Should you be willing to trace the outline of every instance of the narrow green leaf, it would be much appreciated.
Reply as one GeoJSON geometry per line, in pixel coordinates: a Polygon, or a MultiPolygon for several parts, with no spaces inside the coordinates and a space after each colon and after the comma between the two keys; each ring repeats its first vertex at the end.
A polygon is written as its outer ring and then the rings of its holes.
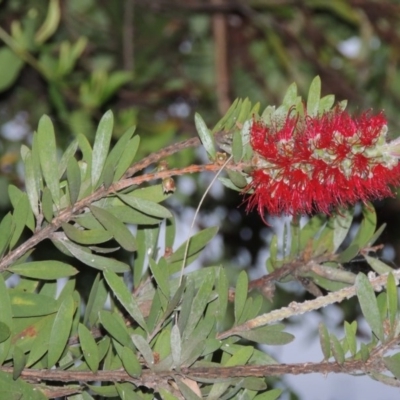
{"type": "MultiPolygon", "coordinates": [[[[187,254],[190,256],[197,253],[205,247],[212,239],[218,231],[218,227],[209,227],[199,232],[194,235],[189,239],[190,241],[187,254]]],[[[168,258],[168,262],[171,263],[182,260],[185,254],[186,248],[186,241],[168,258]]]]}
{"type": "Polygon", "coordinates": [[[258,395],[253,399],[255,400],[277,400],[283,392],[282,389],[273,389],[258,395]]]}
{"type": "Polygon", "coordinates": [[[113,236],[107,231],[103,229],[84,230],[76,228],[75,226],[69,224],[63,223],[62,227],[65,233],[69,239],[80,244],[89,245],[103,243],[111,240],[113,236]]]}
{"type": "Polygon", "coordinates": [[[74,156],[76,152],[78,147],[78,143],[77,139],[74,139],[69,145],[62,156],[58,167],[59,178],[61,179],[67,169],[67,165],[69,164],[71,159],[75,160],[74,156]]]}
{"type": "Polygon", "coordinates": [[[57,301],[50,297],[34,293],[27,293],[21,292],[17,290],[11,290],[9,293],[11,302],[12,312],[13,317],[23,317],[40,316],[50,314],[56,312],[58,308],[57,301]]]}
{"type": "Polygon", "coordinates": [[[171,353],[173,362],[173,368],[178,368],[180,367],[181,359],[181,352],[182,348],[181,337],[178,325],[174,325],[171,330],[171,335],[170,339],[171,341],[170,345],[171,349],[171,353]]]}
{"type": "Polygon", "coordinates": [[[85,360],[92,372],[96,373],[98,369],[99,365],[99,354],[97,346],[92,334],[83,324],[79,324],[78,331],[79,339],[82,350],[85,360]]]}
{"type": "Polygon", "coordinates": [[[248,291],[248,277],[246,271],[241,271],[238,277],[236,285],[234,304],[234,308],[235,322],[238,323],[243,312],[247,297],[248,291]]]}
{"type": "Polygon", "coordinates": [[[26,382],[20,378],[14,381],[12,374],[10,374],[0,371],[0,398],[10,400],[23,400],[27,399],[32,400],[47,400],[47,398],[41,391],[36,388],[31,384],[26,382]]]}
{"type": "Polygon", "coordinates": [[[143,337],[139,335],[133,334],[131,338],[134,344],[141,354],[146,362],[147,366],[151,369],[154,365],[154,357],[153,352],[151,348],[147,342],[143,337]]]}
{"type": "Polygon", "coordinates": [[[86,252],[84,248],[66,240],[63,240],[62,243],[71,253],[75,257],[82,262],[87,265],[94,268],[102,271],[109,270],[113,271],[117,273],[122,272],[126,272],[130,270],[130,267],[126,264],[111,258],[107,258],[90,253],[86,252]]]}
{"type": "Polygon", "coordinates": [[[281,331],[285,328],[283,324],[278,324],[274,325],[266,326],[246,331],[235,333],[235,334],[248,340],[263,344],[274,345],[283,345],[291,342],[294,338],[294,336],[286,332],[281,331]]]}
{"type": "Polygon", "coordinates": [[[216,290],[218,294],[218,300],[219,304],[217,313],[217,317],[220,322],[224,320],[226,316],[226,312],[228,305],[229,287],[229,283],[227,275],[225,269],[221,267],[219,270],[219,275],[216,284],[216,290]]]}
{"type": "Polygon", "coordinates": [[[43,317],[40,319],[38,323],[33,325],[29,327],[29,332],[30,332],[33,337],[33,340],[27,363],[27,367],[30,367],[43,357],[43,356],[48,350],[51,331],[54,322],[55,316],[54,314],[43,317]],[[32,335],[33,331],[36,335],[32,335]]]}
{"type": "Polygon", "coordinates": [[[182,394],[184,399],[187,400],[201,400],[202,398],[203,397],[199,397],[184,381],[178,378],[174,380],[178,386],[179,389],[182,394]]]}
{"type": "Polygon", "coordinates": [[[13,213],[14,229],[11,240],[9,245],[11,250],[15,246],[19,239],[27,223],[28,218],[30,209],[29,204],[28,198],[22,195],[13,213]]]}
{"type": "Polygon", "coordinates": [[[45,218],[48,222],[51,222],[53,218],[53,200],[51,194],[51,193],[48,187],[45,187],[43,191],[41,205],[43,214],[45,218]]]}
{"type": "Polygon", "coordinates": [[[330,111],[335,101],[335,96],[330,94],[325,96],[320,99],[318,114],[321,115],[326,112],[330,111]]]}
{"type": "Polygon", "coordinates": [[[98,221],[103,225],[105,229],[113,235],[115,239],[125,250],[130,251],[136,251],[136,241],[134,237],[128,228],[117,218],[114,215],[103,209],[92,205],[89,207],[91,212],[98,221]]]}
{"type": "Polygon", "coordinates": [[[109,109],[104,115],[100,121],[97,130],[93,147],[92,161],[91,180],[92,186],[94,189],[97,185],[105,164],[109,149],[111,140],[114,121],[113,114],[109,109]]]}
{"type": "Polygon", "coordinates": [[[364,316],[371,328],[375,335],[382,341],[384,340],[384,334],[380,315],[376,298],[375,293],[373,289],[371,284],[368,279],[364,274],[360,273],[357,276],[355,285],[361,309],[364,316]]]}
{"type": "Polygon", "coordinates": [[[87,138],[83,134],[79,134],[77,137],[79,147],[82,153],[82,160],[86,165],[87,166],[86,173],[84,179],[85,180],[90,177],[91,177],[92,161],[93,155],[93,151],[89,142],[87,138]]]}
{"type": "Polygon", "coordinates": [[[319,336],[321,348],[324,355],[324,359],[325,361],[329,359],[331,355],[330,346],[330,338],[329,333],[326,327],[323,323],[319,323],[319,336]]]}
{"type": "Polygon", "coordinates": [[[39,195],[38,182],[35,175],[35,171],[33,163],[33,159],[31,153],[28,153],[24,159],[24,165],[25,185],[30,204],[32,210],[35,216],[39,216],[39,195]]]}
{"type": "Polygon", "coordinates": [[[71,329],[75,308],[74,301],[72,297],[67,297],[60,306],[55,318],[51,331],[49,342],[48,359],[48,368],[53,367],[59,360],[64,350],[68,340],[71,329]]]}
{"type": "Polygon", "coordinates": [[[6,341],[10,336],[11,333],[10,328],[9,326],[2,322],[0,322],[0,343],[2,343],[6,341]]]}
{"type": "MultiPolygon", "coordinates": [[[[4,326],[2,338],[4,339],[7,333],[6,330],[13,330],[13,322],[12,317],[13,317],[11,301],[9,294],[9,290],[6,285],[3,277],[0,273],[0,320],[4,326]]],[[[2,365],[8,354],[11,342],[10,334],[6,339],[1,341],[0,346],[0,365],[2,365]]]]}
{"type": "Polygon", "coordinates": [[[240,131],[236,129],[233,135],[232,146],[232,154],[234,162],[237,163],[241,161],[243,156],[243,149],[244,149],[242,141],[242,136],[240,131]]]}
{"type": "Polygon", "coordinates": [[[108,296],[108,291],[106,287],[105,283],[100,274],[97,274],[92,286],[86,306],[83,322],[86,326],[92,327],[97,321],[99,312],[103,307],[105,303],[108,296]]]}
{"type": "Polygon", "coordinates": [[[168,267],[166,262],[164,258],[161,258],[157,264],[151,257],[149,260],[149,264],[154,278],[161,290],[165,296],[165,297],[169,298],[169,291],[170,293],[169,284],[169,278],[168,267]]]}
{"type": "Polygon", "coordinates": [[[297,95],[297,87],[296,83],[292,83],[288,88],[286,92],[282,101],[282,105],[283,104],[289,109],[296,103],[297,95]]]}
{"type": "Polygon", "coordinates": [[[345,360],[344,350],[343,349],[338,339],[333,335],[331,335],[331,347],[332,353],[335,359],[339,364],[343,364],[345,360]]]}
{"type": "Polygon", "coordinates": [[[354,322],[350,324],[346,321],[345,320],[344,324],[346,339],[348,346],[350,352],[352,356],[355,356],[357,351],[356,333],[357,329],[357,323],[355,320],[354,322]]]}
{"type": "Polygon", "coordinates": [[[391,327],[394,328],[396,323],[396,319],[398,308],[398,295],[396,282],[392,273],[389,273],[387,281],[387,303],[388,313],[390,324],[391,327]]]}
{"type": "Polygon", "coordinates": [[[57,150],[53,125],[50,119],[46,114],[39,120],[38,133],[38,148],[41,168],[44,178],[53,198],[54,203],[59,207],[60,193],[58,171],[57,150]]]}
{"type": "Polygon", "coordinates": [[[187,322],[183,328],[180,324],[182,335],[184,341],[191,337],[192,333],[199,321],[202,316],[207,305],[213,288],[215,277],[214,271],[207,269],[203,269],[203,281],[198,291],[193,300],[187,322]]]}
{"type": "Polygon", "coordinates": [[[11,184],[8,187],[8,191],[11,203],[14,209],[16,209],[19,207],[18,204],[21,200],[23,196],[25,198],[28,205],[28,214],[26,220],[26,226],[33,232],[35,228],[35,223],[34,216],[30,207],[29,200],[27,194],[23,192],[18,188],[11,184]]]}
{"type": "Polygon", "coordinates": [[[117,317],[117,315],[108,311],[102,310],[99,313],[99,318],[101,323],[108,333],[120,343],[124,346],[128,346],[128,347],[132,348],[132,341],[129,333],[127,329],[121,321],[117,317]]]}
{"type": "Polygon", "coordinates": [[[128,347],[124,346],[122,356],[122,362],[125,369],[128,374],[133,377],[136,378],[140,377],[142,370],[141,364],[139,362],[135,353],[128,347]]]}
{"type": "Polygon", "coordinates": [[[166,208],[160,205],[155,202],[137,197],[135,197],[135,191],[131,195],[119,194],[117,195],[123,202],[136,209],[146,214],[159,218],[172,218],[171,212],[166,208]]]}
{"type": "Polygon", "coordinates": [[[333,220],[333,227],[334,231],[333,238],[333,251],[336,252],[345,239],[348,233],[352,223],[353,219],[353,214],[354,210],[352,208],[340,210],[333,220]]]}
{"type": "Polygon", "coordinates": [[[23,351],[17,346],[14,347],[13,358],[13,379],[16,380],[18,379],[26,364],[27,358],[23,351]]]}
{"type": "Polygon", "coordinates": [[[57,261],[35,261],[33,262],[25,263],[16,265],[9,268],[9,270],[17,274],[27,277],[36,279],[51,280],[76,275],[78,272],[78,270],[71,266],[65,263],[57,261]]]}
{"type": "Polygon", "coordinates": [[[68,160],[67,169],[67,177],[68,189],[71,205],[74,205],[79,198],[79,196],[81,185],[81,172],[78,163],[74,157],[72,157],[68,160]]]}
{"type": "Polygon", "coordinates": [[[321,92],[321,80],[319,76],[316,76],[313,80],[310,86],[308,94],[307,103],[307,115],[310,116],[316,116],[318,115],[319,107],[321,92]]]}
{"type": "Polygon", "coordinates": [[[115,182],[119,180],[125,173],[134,161],[140,142],[140,136],[135,136],[129,141],[122,154],[116,166],[114,177],[113,181],[115,182]]]}
{"type": "Polygon", "coordinates": [[[20,73],[22,68],[25,64],[23,59],[7,46],[2,46],[0,50],[0,65],[7,65],[7,68],[4,68],[0,79],[0,93],[7,89],[11,87],[17,79],[20,73]]]}
{"type": "Polygon", "coordinates": [[[363,255],[367,262],[375,272],[377,272],[379,275],[392,272],[393,268],[376,258],[363,254],[365,255],[363,255]]]}
{"type": "Polygon", "coordinates": [[[12,237],[13,237],[13,233],[15,228],[15,224],[12,216],[11,213],[7,213],[3,218],[0,224],[0,256],[2,256],[5,252],[8,247],[9,244],[12,237]]]}
{"type": "Polygon", "coordinates": [[[398,379],[400,379],[400,354],[399,352],[389,357],[384,357],[384,362],[389,371],[398,379]]]}
{"type": "Polygon", "coordinates": [[[122,279],[112,271],[106,270],[103,275],[111,289],[114,294],[122,305],[133,319],[147,332],[147,327],[146,323],[137,303],[131,293],[122,279]]]}
{"type": "Polygon", "coordinates": [[[201,116],[197,113],[195,115],[195,123],[196,129],[198,133],[202,143],[205,149],[211,160],[214,160],[216,156],[216,152],[215,147],[214,138],[211,132],[207,127],[204,121],[201,116]]]}

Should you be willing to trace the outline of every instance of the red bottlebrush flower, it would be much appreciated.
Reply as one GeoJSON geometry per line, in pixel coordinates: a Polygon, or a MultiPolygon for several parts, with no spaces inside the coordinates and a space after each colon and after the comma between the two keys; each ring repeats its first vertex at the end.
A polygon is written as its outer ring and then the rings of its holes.
{"type": "Polygon", "coordinates": [[[306,214],[314,212],[330,213],[338,207],[351,205],[359,201],[365,202],[394,195],[389,187],[400,185],[400,165],[398,161],[399,143],[386,143],[387,121],[382,113],[375,115],[366,112],[357,118],[352,118],[347,112],[337,109],[315,117],[308,116],[302,119],[288,115],[285,120],[273,122],[270,127],[259,121],[254,121],[251,128],[251,145],[254,150],[252,180],[244,192],[253,191],[248,200],[247,211],[256,208],[262,217],[265,211],[272,215],[287,214],[306,214]]]}

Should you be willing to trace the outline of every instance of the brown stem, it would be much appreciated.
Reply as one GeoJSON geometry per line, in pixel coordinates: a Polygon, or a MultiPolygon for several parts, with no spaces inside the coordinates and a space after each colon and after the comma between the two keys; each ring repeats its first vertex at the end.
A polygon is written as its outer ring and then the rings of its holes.
{"type": "MultiPolygon", "coordinates": [[[[344,373],[349,374],[379,372],[384,372],[386,368],[383,363],[376,360],[368,360],[367,362],[360,360],[349,360],[341,364],[333,362],[283,364],[255,365],[249,365],[230,367],[199,367],[181,368],[180,371],[160,371],[158,372],[144,369],[140,377],[132,377],[122,370],[106,371],[98,371],[95,373],[89,371],[49,370],[24,369],[21,373],[21,377],[32,382],[50,381],[69,382],[77,381],[84,382],[121,382],[128,381],[138,385],[155,388],[160,384],[176,377],[180,377],[185,376],[192,379],[223,379],[239,377],[257,377],[280,376],[288,374],[297,375],[303,374],[318,373],[326,374],[331,373],[344,373]]],[[[6,367],[2,366],[0,370],[9,373],[13,373],[13,367],[6,367]]]]}

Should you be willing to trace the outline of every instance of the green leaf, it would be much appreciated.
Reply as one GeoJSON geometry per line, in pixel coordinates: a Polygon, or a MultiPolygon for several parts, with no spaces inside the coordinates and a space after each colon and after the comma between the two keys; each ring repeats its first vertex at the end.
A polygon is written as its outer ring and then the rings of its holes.
{"type": "Polygon", "coordinates": [[[153,202],[159,203],[165,200],[170,197],[170,195],[164,193],[163,187],[160,183],[159,185],[154,185],[134,190],[134,196],[138,198],[149,200],[153,202]]]}
{"type": "Polygon", "coordinates": [[[179,389],[185,400],[201,400],[202,398],[203,397],[199,397],[187,384],[180,379],[179,378],[175,379],[175,381],[178,386],[179,389]]]}
{"type": "Polygon", "coordinates": [[[180,367],[181,359],[181,348],[182,344],[181,341],[181,337],[178,325],[174,325],[171,330],[170,342],[171,354],[173,362],[173,365],[172,363],[173,368],[178,368],[180,367]]]}
{"type": "Polygon", "coordinates": [[[218,299],[219,305],[217,309],[217,319],[221,322],[225,319],[226,315],[226,311],[228,306],[229,284],[225,269],[221,267],[219,270],[219,275],[216,284],[216,290],[218,294],[218,299]]]}
{"type": "Polygon", "coordinates": [[[114,182],[119,180],[125,173],[134,161],[140,142],[140,137],[135,135],[128,143],[120,159],[119,160],[115,170],[114,178],[114,182]]]}
{"type": "Polygon", "coordinates": [[[71,205],[74,205],[79,198],[79,196],[81,185],[81,172],[78,163],[75,158],[71,157],[68,161],[67,168],[67,178],[68,188],[71,205]]]}
{"type": "MultiPolygon", "coordinates": [[[[12,330],[13,326],[12,315],[13,317],[12,310],[11,300],[9,295],[9,291],[5,283],[3,276],[0,273],[0,319],[3,327],[2,332],[2,339],[7,335],[7,329],[12,330]]],[[[11,341],[10,334],[7,339],[0,341],[0,365],[2,365],[8,354],[9,349],[11,341]]]]}
{"type": "Polygon", "coordinates": [[[32,262],[26,263],[16,265],[9,268],[9,270],[17,274],[27,277],[36,279],[51,280],[76,275],[79,271],[73,267],[65,263],[57,261],[36,261],[32,262]]]}
{"type": "Polygon", "coordinates": [[[344,351],[338,339],[333,335],[331,335],[331,347],[332,353],[335,359],[338,363],[342,365],[344,363],[345,359],[344,351]]]}
{"type": "Polygon", "coordinates": [[[105,270],[103,275],[107,283],[110,287],[112,291],[117,298],[121,304],[133,319],[147,332],[147,327],[146,323],[137,303],[131,293],[128,289],[124,281],[113,272],[109,270],[105,270]]]}
{"type": "Polygon", "coordinates": [[[23,196],[25,198],[28,205],[28,214],[26,220],[26,226],[33,232],[35,228],[35,223],[34,216],[30,207],[29,200],[27,194],[23,192],[18,188],[11,184],[8,187],[8,191],[11,203],[14,209],[20,207],[18,204],[21,200],[23,196]]]}
{"type": "Polygon", "coordinates": [[[125,250],[130,251],[134,251],[136,248],[136,241],[134,237],[128,228],[117,218],[114,215],[103,209],[92,205],[89,207],[91,212],[98,221],[103,225],[105,229],[113,235],[115,239],[125,250]]]}
{"type": "Polygon", "coordinates": [[[376,298],[375,293],[372,286],[367,277],[364,274],[360,273],[357,276],[355,285],[361,309],[364,316],[371,328],[375,335],[382,341],[384,340],[384,334],[383,330],[382,323],[376,298]]]}
{"type": "Polygon", "coordinates": [[[0,65],[8,67],[6,68],[2,68],[2,73],[0,77],[0,93],[12,86],[18,77],[21,70],[24,64],[22,58],[17,55],[7,46],[3,46],[0,50],[0,65]]]}
{"type": "Polygon", "coordinates": [[[18,346],[14,346],[13,359],[13,380],[17,380],[21,374],[21,373],[25,367],[27,359],[26,355],[24,353],[18,346]]]}
{"type": "Polygon", "coordinates": [[[67,344],[72,325],[73,317],[75,310],[75,303],[71,295],[64,300],[59,309],[57,313],[52,327],[49,341],[48,360],[48,368],[53,367],[59,360],[67,344]]]}
{"type": "Polygon", "coordinates": [[[0,398],[10,400],[23,400],[27,399],[32,400],[47,400],[47,397],[39,390],[31,384],[26,382],[20,378],[14,380],[12,375],[4,372],[0,370],[0,398]]]}
{"type": "Polygon", "coordinates": [[[52,197],[50,191],[48,187],[45,187],[42,194],[42,199],[41,206],[44,217],[45,217],[46,221],[51,223],[53,218],[53,202],[52,197]]]}
{"type": "Polygon", "coordinates": [[[58,305],[56,300],[50,297],[34,293],[27,293],[21,292],[17,290],[11,290],[9,293],[11,302],[13,317],[23,317],[40,316],[49,314],[54,313],[58,310],[58,305]]]}
{"type": "Polygon", "coordinates": [[[15,228],[15,224],[12,216],[11,213],[7,213],[3,218],[0,224],[0,256],[2,256],[5,252],[8,247],[9,244],[12,237],[13,237],[13,233],[15,228]]]}
{"type": "Polygon", "coordinates": [[[91,327],[95,324],[98,319],[99,312],[103,307],[105,303],[108,296],[108,291],[106,287],[105,283],[100,274],[97,274],[92,286],[86,306],[83,322],[87,326],[91,327]]]}
{"type": "Polygon", "coordinates": [[[283,106],[284,105],[289,109],[294,105],[295,105],[297,98],[297,87],[296,83],[292,83],[288,88],[286,92],[282,101],[283,106]]]}
{"type": "Polygon", "coordinates": [[[102,310],[99,313],[99,318],[101,323],[108,333],[120,343],[124,346],[128,346],[128,347],[132,348],[132,341],[129,333],[127,329],[121,321],[117,317],[117,315],[108,311],[102,310]]]}
{"type": "Polygon", "coordinates": [[[43,175],[47,185],[51,193],[54,203],[59,207],[60,197],[60,193],[58,171],[57,150],[53,125],[50,119],[46,114],[40,119],[39,123],[37,136],[38,144],[38,148],[40,163],[43,175]]]}
{"type": "Polygon", "coordinates": [[[273,389],[258,395],[253,399],[255,400],[276,400],[279,398],[283,391],[280,389],[273,389]]]}
{"type": "Polygon", "coordinates": [[[335,96],[330,94],[325,96],[320,99],[318,114],[321,115],[326,112],[330,111],[335,101],[335,96]]]}
{"type": "Polygon", "coordinates": [[[319,76],[316,76],[313,80],[310,86],[308,94],[307,103],[307,115],[310,116],[316,116],[318,115],[320,99],[321,91],[321,80],[319,76]]]}
{"type": "Polygon", "coordinates": [[[400,379],[400,353],[397,353],[392,356],[388,357],[384,357],[384,363],[390,372],[398,379],[400,379]]]}
{"type": "Polygon", "coordinates": [[[235,323],[238,324],[244,309],[247,297],[248,291],[248,277],[246,271],[241,271],[239,275],[237,280],[235,293],[234,306],[235,323]]]}
{"type": "Polygon", "coordinates": [[[390,325],[393,329],[395,326],[396,319],[398,308],[398,295],[396,282],[392,273],[389,273],[387,281],[387,303],[388,313],[390,324],[390,325]]]}
{"type": "Polygon", "coordinates": [[[128,374],[133,377],[136,378],[140,377],[142,370],[142,369],[141,365],[135,353],[128,347],[124,346],[122,356],[122,362],[125,369],[128,374]]]}
{"type": "Polygon", "coordinates": [[[109,150],[113,127],[113,114],[109,109],[104,115],[100,121],[97,130],[93,147],[92,161],[91,178],[92,187],[94,188],[98,185],[100,177],[102,173],[109,150]]]}
{"type": "Polygon", "coordinates": [[[78,331],[79,339],[82,350],[85,360],[92,372],[96,373],[98,369],[99,365],[99,354],[97,346],[91,332],[83,324],[79,324],[78,331]]]}
{"type": "Polygon", "coordinates": [[[236,332],[235,334],[248,340],[263,344],[274,345],[283,345],[291,342],[294,338],[294,336],[286,332],[281,332],[285,328],[283,324],[277,324],[273,325],[265,326],[258,328],[246,331],[236,332]]]}
{"type": "Polygon", "coordinates": [[[332,222],[334,231],[333,236],[333,252],[336,252],[345,239],[350,229],[353,219],[353,214],[354,210],[352,208],[348,209],[341,209],[338,213],[334,218],[332,222]]]}
{"type": "Polygon", "coordinates": [[[76,228],[75,226],[69,224],[63,223],[62,227],[65,233],[69,239],[80,244],[89,245],[103,243],[111,240],[113,236],[107,231],[103,229],[84,230],[76,228]]]}
{"type": "Polygon", "coordinates": [[[204,121],[201,116],[197,113],[195,115],[195,125],[201,141],[208,155],[211,160],[214,160],[216,156],[216,152],[215,147],[214,138],[211,132],[207,127],[204,121]]]}
{"type": "Polygon", "coordinates": [[[74,139],[69,145],[62,156],[58,167],[59,178],[61,179],[67,169],[67,167],[71,160],[76,160],[74,156],[76,152],[78,147],[78,143],[77,139],[74,139]]]}
{"type": "Polygon", "coordinates": [[[56,315],[49,315],[40,319],[37,323],[30,326],[29,331],[30,333],[35,332],[35,334],[32,339],[33,340],[27,363],[27,367],[34,365],[37,361],[41,359],[48,350],[51,331],[54,321],[56,315]]]}
{"type": "Polygon", "coordinates": [[[38,180],[35,174],[34,162],[31,153],[28,153],[24,159],[24,165],[25,185],[30,204],[32,210],[35,216],[39,216],[39,197],[38,180]]]}
{"type": "Polygon", "coordinates": [[[363,254],[363,255],[367,262],[371,267],[374,271],[381,275],[382,274],[389,273],[393,271],[393,268],[376,258],[363,254]]]}
{"type": "Polygon", "coordinates": [[[243,149],[242,136],[240,131],[236,129],[233,135],[232,146],[232,154],[234,162],[236,163],[240,162],[243,156],[243,149]]]}
{"type": "Polygon", "coordinates": [[[357,323],[355,320],[354,322],[350,324],[346,321],[345,320],[344,325],[346,335],[346,339],[348,346],[350,352],[352,356],[355,356],[357,352],[356,331],[357,333],[357,323]]]}
{"type": "Polygon", "coordinates": [[[191,304],[190,313],[186,325],[181,329],[182,335],[184,341],[188,339],[191,335],[194,329],[202,316],[207,305],[213,288],[215,277],[214,271],[209,269],[203,269],[203,281],[200,287],[191,304]]]}
{"type": "MultiPolygon", "coordinates": [[[[189,239],[190,243],[189,243],[187,255],[190,256],[197,253],[205,247],[212,239],[218,231],[218,227],[209,227],[199,232],[194,235],[189,239]]],[[[185,254],[186,248],[186,241],[168,258],[168,262],[171,263],[183,260],[185,254]]]]}
{"type": "Polygon", "coordinates": [[[13,214],[14,228],[15,226],[9,245],[11,250],[15,246],[21,235],[23,231],[26,224],[27,224],[30,210],[29,203],[27,196],[21,196],[15,209],[13,214]]]}
{"type": "Polygon", "coordinates": [[[154,356],[151,348],[147,342],[143,337],[139,335],[133,334],[131,337],[132,341],[143,357],[148,367],[151,368],[154,366],[154,356]]]}
{"type": "Polygon", "coordinates": [[[117,273],[122,272],[126,272],[130,270],[130,267],[126,264],[111,258],[102,257],[85,251],[86,249],[80,246],[74,244],[66,240],[63,240],[62,243],[76,258],[85,264],[89,266],[102,271],[109,270],[113,271],[117,273]]]}
{"type": "Polygon", "coordinates": [[[6,341],[10,336],[11,332],[9,326],[2,322],[0,322],[0,343],[2,343],[6,341]]]}
{"type": "Polygon", "coordinates": [[[136,209],[146,214],[159,218],[171,218],[173,217],[170,211],[164,207],[160,205],[155,202],[137,197],[135,197],[135,191],[131,195],[119,194],[117,195],[123,202],[136,209]]]}
{"type": "Polygon", "coordinates": [[[59,0],[50,0],[49,2],[47,14],[45,20],[36,33],[34,38],[36,43],[40,44],[44,43],[47,39],[53,35],[57,29],[61,18],[61,10],[59,0]]]}
{"type": "Polygon", "coordinates": [[[165,295],[168,299],[170,290],[169,289],[169,275],[167,266],[166,262],[164,258],[161,258],[157,264],[152,258],[149,259],[149,263],[152,273],[153,277],[157,283],[164,295],[165,295]]]}

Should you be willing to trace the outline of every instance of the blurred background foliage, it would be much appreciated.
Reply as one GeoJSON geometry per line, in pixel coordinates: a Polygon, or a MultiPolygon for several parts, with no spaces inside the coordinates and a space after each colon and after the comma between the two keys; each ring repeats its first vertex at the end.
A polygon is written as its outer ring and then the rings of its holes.
{"type": "MultiPolygon", "coordinates": [[[[263,107],[280,103],[287,87],[295,80],[304,97],[314,75],[321,75],[323,95],[333,93],[337,100],[349,99],[349,110],[356,113],[365,109],[384,110],[389,121],[390,135],[396,137],[400,127],[398,112],[400,104],[400,2],[376,0],[247,0],[126,0],[122,1],[88,0],[1,0],[0,5],[0,164],[1,215],[8,211],[7,184],[12,183],[23,187],[19,151],[21,143],[29,143],[40,116],[45,113],[50,115],[55,125],[60,148],[64,148],[76,134],[83,133],[92,141],[99,118],[108,109],[113,109],[116,121],[115,140],[130,126],[136,125],[142,138],[140,153],[144,156],[169,144],[195,135],[193,116],[195,111],[200,113],[210,127],[214,125],[236,97],[249,97],[253,103],[260,101],[263,107]]],[[[217,187],[207,197],[198,221],[200,226],[221,225],[220,235],[215,249],[208,254],[212,262],[223,260],[241,269],[265,261],[265,253],[261,253],[272,234],[255,212],[245,217],[240,194],[217,187]]],[[[207,175],[179,178],[177,192],[170,205],[182,219],[190,223],[195,209],[211,178],[207,175]]],[[[395,252],[392,261],[399,262],[400,239],[398,234],[400,203],[395,199],[377,204],[380,223],[390,221],[381,241],[391,243],[395,252]]],[[[184,166],[204,156],[200,153],[186,151],[168,162],[170,166],[184,166]]]]}

